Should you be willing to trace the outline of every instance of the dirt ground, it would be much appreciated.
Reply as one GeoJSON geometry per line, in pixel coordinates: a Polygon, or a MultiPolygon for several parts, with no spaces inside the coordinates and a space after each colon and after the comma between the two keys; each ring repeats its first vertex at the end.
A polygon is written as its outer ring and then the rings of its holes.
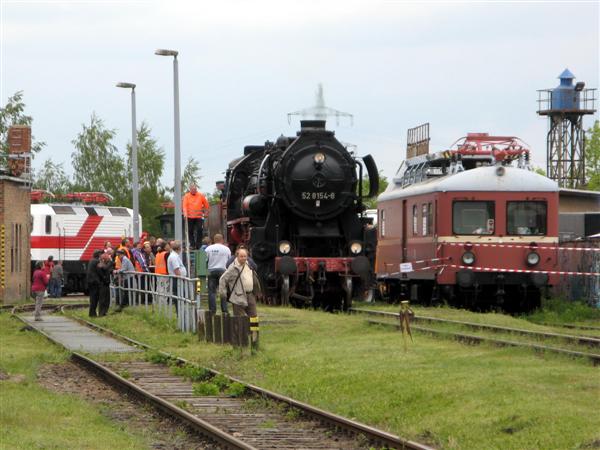
{"type": "Polygon", "coordinates": [[[85,400],[99,405],[102,413],[124,428],[134,432],[141,432],[148,437],[151,449],[172,450],[194,449],[195,450],[214,449],[216,445],[189,431],[169,418],[158,413],[153,407],[141,403],[129,395],[114,388],[72,362],[61,364],[49,364],[42,366],[38,372],[38,381],[40,385],[54,392],[72,394],[85,400]]]}

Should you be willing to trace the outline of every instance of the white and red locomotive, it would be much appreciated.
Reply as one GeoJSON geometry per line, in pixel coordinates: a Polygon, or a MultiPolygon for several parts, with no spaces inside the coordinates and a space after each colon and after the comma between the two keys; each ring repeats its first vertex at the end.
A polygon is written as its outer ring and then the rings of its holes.
{"type": "MultiPolygon", "coordinates": [[[[31,208],[32,224],[31,239],[31,254],[32,264],[36,261],[45,260],[50,256],[63,262],[65,276],[64,283],[64,292],[85,292],[85,274],[87,263],[92,257],[94,250],[103,248],[106,241],[110,241],[115,248],[123,238],[132,239],[132,223],[133,211],[128,208],[105,205],[112,199],[105,193],[80,192],[66,195],[64,201],[55,203],[32,203],[31,208]]],[[[32,201],[43,201],[49,195],[40,191],[32,191],[32,201]]]]}
{"type": "Polygon", "coordinates": [[[529,150],[517,138],[489,136],[485,133],[472,133],[461,139],[450,151],[407,158],[405,169],[378,199],[378,240],[376,271],[380,292],[386,297],[410,296],[421,301],[453,300],[470,307],[485,307],[491,303],[501,304],[508,310],[528,308],[538,303],[543,290],[557,283],[556,275],[547,273],[558,270],[558,187],[555,182],[531,170],[529,166],[529,150]]]}

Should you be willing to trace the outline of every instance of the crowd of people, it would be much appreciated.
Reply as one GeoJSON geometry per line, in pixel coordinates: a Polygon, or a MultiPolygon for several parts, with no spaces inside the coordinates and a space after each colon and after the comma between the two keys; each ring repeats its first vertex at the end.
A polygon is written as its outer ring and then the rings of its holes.
{"type": "MultiPolygon", "coordinates": [[[[147,240],[133,242],[124,238],[116,248],[108,240],[102,249],[95,250],[87,266],[86,281],[90,299],[89,317],[104,316],[109,312],[111,285],[122,288],[116,290],[116,311],[119,312],[129,304],[130,296],[125,293],[134,287],[133,280],[136,273],[171,275],[170,279],[160,276],[152,286],[147,285],[149,277],[144,276],[136,277],[138,282],[137,288],[141,291],[157,290],[147,296],[151,304],[153,294],[164,295],[169,283],[174,295],[178,294],[177,287],[178,278],[189,276],[182,257],[182,246],[180,241],[174,240],[168,241],[150,236],[147,240]]],[[[208,309],[212,312],[217,312],[217,296],[220,296],[220,309],[222,314],[228,314],[228,304],[232,303],[233,315],[246,315],[256,318],[256,299],[262,295],[260,282],[256,273],[256,265],[249,256],[248,249],[240,245],[233,256],[221,234],[214,234],[212,241],[206,236],[199,247],[207,253],[207,264],[208,309]]],[[[32,291],[36,299],[36,320],[41,320],[41,307],[44,296],[60,298],[64,275],[61,262],[54,262],[51,255],[46,261],[37,263],[33,276],[32,291]]]]}

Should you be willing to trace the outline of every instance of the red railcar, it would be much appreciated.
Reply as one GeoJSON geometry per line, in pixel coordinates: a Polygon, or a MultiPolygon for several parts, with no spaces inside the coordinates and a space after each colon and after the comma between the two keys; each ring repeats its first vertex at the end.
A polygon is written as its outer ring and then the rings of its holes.
{"type": "Polygon", "coordinates": [[[557,270],[558,220],[558,187],[555,182],[530,170],[528,162],[529,152],[515,137],[492,137],[485,134],[469,134],[454,150],[407,160],[406,169],[378,199],[378,240],[376,270],[380,291],[386,297],[410,296],[423,301],[445,299],[451,302],[457,299],[468,307],[484,307],[490,303],[502,304],[507,310],[528,308],[538,303],[541,293],[557,281],[556,276],[546,272],[557,270]]]}

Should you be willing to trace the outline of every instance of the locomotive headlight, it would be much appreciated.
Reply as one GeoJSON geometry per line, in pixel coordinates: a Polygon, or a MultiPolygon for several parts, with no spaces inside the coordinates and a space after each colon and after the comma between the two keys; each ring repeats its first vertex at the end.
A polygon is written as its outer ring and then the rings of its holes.
{"type": "Polygon", "coordinates": [[[359,242],[352,242],[350,246],[350,250],[352,254],[357,255],[361,253],[362,251],[362,244],[359,242]]]}
{"type": "Polygon", "coordinates": [[[475,256],[472,252],[468,251],[462,254],[462,262],[466,265],[470,265],[474,264],[475,260],[475,256]]]}
{"type": "Polygon", "coordinates": [[[527,265],[532,266],[534,266],[538,264],[540,260],[540,257],[538,253],[534,252],[530,252],[527,256],[526,259],[527,265]]]}
{"type": "Polygon", "coordinates": [[[291,244],[287,241],[281,241],[278,247],[279,251],[282,255],[286,255],[290,253],[291,249],[291,244]]]}
{"type": "Polygon", "coordinates": [[[325,155],[322,153],[316,153],[314,156],[314,163],[318,165],[320,165],[324,163],[325,159],[325,155]]]}

